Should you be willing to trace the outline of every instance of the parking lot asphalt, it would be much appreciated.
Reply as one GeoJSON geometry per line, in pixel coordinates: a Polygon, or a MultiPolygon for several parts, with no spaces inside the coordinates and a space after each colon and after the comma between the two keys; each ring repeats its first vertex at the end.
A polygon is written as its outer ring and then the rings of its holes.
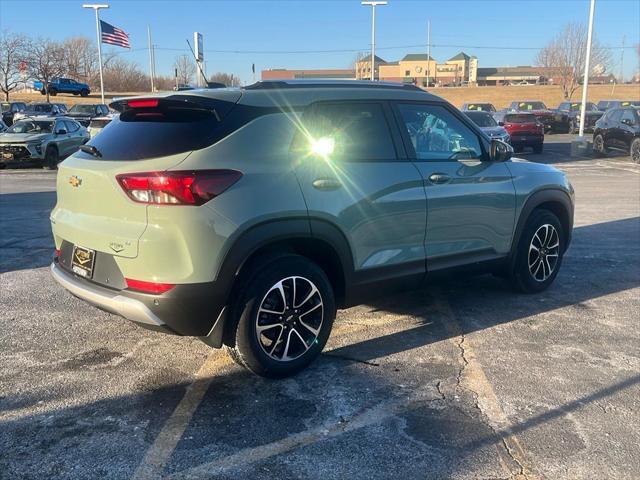
{"type": "Polygon", "coordinates": [[[570,135],[549,135],[543,155],[522,154],[531,161],[550,163],[567,172],[576,190],[576,221],[573,241],[555,284],[541,295],[515,295],[505,281],[489,276],[441,280],[418,291],[382,298],[374,303],[340,311],[324,354],[306,372],[278,382],[252,376],[230,362],[222,351],[210,349],[197,340],[149,332],[77,300],[53,282],[47,269],[53,248],[47,216],[55,201],[55,172],[24,170],[0,172],[0,479],[149,479],[153,478],[412,479],[624,479],[637,478],[640,467],[640,327],[640,168],[627,157],[573,158],[569,156],[570,135]]]}

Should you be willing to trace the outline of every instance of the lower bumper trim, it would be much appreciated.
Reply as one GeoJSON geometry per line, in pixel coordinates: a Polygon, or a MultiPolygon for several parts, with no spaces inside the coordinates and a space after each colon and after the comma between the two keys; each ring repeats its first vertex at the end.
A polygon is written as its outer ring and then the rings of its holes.
{"type": "Polygon", "coordinates": [[[55,263],[51,263],[51,274],[57,282],[75,296],[95,306],[107,311],[121,316],[134,322],[155,327],[165,327],[165,323],[161,320],[143,303],[138,300],[121,295],[116,291],[111,291],[105,288],[91,285],[85,281],[81,281],[65,271],[55,263]]]}

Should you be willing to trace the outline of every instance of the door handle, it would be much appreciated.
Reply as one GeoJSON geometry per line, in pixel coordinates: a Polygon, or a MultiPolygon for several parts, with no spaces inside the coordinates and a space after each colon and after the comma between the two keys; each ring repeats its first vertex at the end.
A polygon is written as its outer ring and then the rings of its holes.
{"type": "Polygon", "coordinates": [[[312,182],[313,187],[319,190],[324,190],[328,191],[335,190],[341,187],[342,185],[337,179],[333,178],[319,178],[312,182]]]}
{"type": "Polygon", "coordinates": [[[448,175],[443,173],[432,173],[428,178],[431,183],[436,184],[443,184],[448,183],[451,179],[452,178],[448,175]]]}

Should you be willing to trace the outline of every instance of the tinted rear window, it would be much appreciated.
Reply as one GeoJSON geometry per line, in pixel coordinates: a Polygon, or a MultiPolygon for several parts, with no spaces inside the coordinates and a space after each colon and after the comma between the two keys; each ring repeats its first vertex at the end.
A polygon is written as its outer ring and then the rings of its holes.
{"type": "Polygon", "coordinates": [[[479,111],[471,111],[467,112],[467,116],[477,125],[481,127],[493,127],[497,126],[497,122],[496,122],[491,114],[485,112],[479,111]]]}
{"type": "MultiPolygon", "coordinates": [[[[103,160],[138,160],[161,157],[198,150],[213,144],[223,137],[221,125],[224,115],[234,106],[230,102],[207,100],[205,104],[200,98],[195,100],[201,104],[186,103],[183,96],[181,100],[162,100],[158,108],[127,109],[109,123],[109,128],[105,128],[100,135],[94,137],[88,144],[96,147],[101,154],[103,160]]],[[[94,156],[80,151],[78,155],[84,158],[96,160],[94,156]]]]}
{"type": "Polygon", "coordinates": [[[100,120],[93,119],[90,123],[90,127],[93,128],[102,128],[112,121],[110,120],[112,119],[98,119],[100,120]]]}
{"type": "Polygon", "coordinates": [[[536,117],[531,114],[509,114],[504,116],[504,123],[536,123],[536,117]]]}

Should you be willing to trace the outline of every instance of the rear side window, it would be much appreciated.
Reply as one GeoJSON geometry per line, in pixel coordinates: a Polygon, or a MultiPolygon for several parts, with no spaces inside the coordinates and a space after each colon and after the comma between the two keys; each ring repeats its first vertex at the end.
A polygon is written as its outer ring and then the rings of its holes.
{"type": "Polygon", "coordinates": [[[305,116],[303,122],[306,132],[298,132],[291,148],[298,153],[312,153],[314,149],[314,143],[318,143],[324,146],[323,152],[332,159],[344,161],[371,161],[392,160],[396,159],[396,153],[382,105],[377,103],[361,103],[320,104],[314,105],[305,116]]]}
{"type": "MultiPolygon", "coordinates": [[[[100,159],[129,161],[161,157],[202,149],[215,143],[228,133],[222,131],[223,118],[235,104],[223,101],[208,99],[195,99],[193,104],[183,97],[179,100],[161,99],[157,106],[138,108],[124,108],[119,117],[112,120],[108,128],[103,130],[100,135],[93,138],[88,144],[96,147],[101,154],[100,159]]],[[[96,160],[96,157],[81,151],[78,155],[84,158],[96,160]]]]}
{"type": "Polygon", "coordinates": [[[522,114],[509,114],[504,116],[504,123],[536,123],[536,118],[534,115],[522,114]]]}
{"type": "Polygon", "coordinates": [[[621,119],[622,114],[622,110],[618,109],[614,110],[613,110],[609,113],[608,120],[615,123],[615,122],[619,122],[621,119]]]}
{"type": "Polygon", "coordinates": [[[98,119],[100,120],[93,119],[90,123],[90,128],[102,128],[112,121],[109,119],[98,119]]]}

